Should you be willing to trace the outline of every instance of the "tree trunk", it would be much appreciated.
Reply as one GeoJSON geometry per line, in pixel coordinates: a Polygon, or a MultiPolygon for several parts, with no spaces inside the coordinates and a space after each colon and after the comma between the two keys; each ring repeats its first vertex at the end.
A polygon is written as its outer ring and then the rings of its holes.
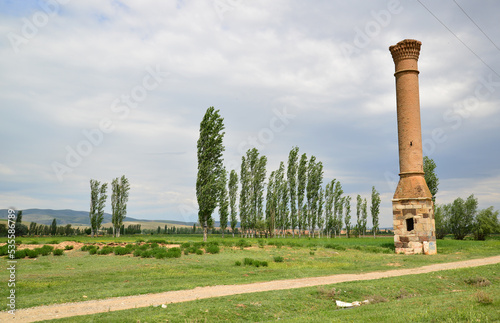
{"type": "Polygon", "coordinates": [[[207,241],[208,227],[206,219],[203,224],[203,241],[205,242],[207,241]]]}
{"type": "Polygon", "coordinates": [[[114,225],[113,226],[113,237],[116,237],[116,229],[114,225]]]}

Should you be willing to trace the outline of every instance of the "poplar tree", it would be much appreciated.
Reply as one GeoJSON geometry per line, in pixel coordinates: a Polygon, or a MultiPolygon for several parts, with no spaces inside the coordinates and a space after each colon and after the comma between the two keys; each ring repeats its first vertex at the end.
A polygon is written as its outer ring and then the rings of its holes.
{"type": "Polygon", "coordinates": [[[229,210],[228,192],[227,185],[228,185],[227,180],[227,173],[225,169],[223,169],[220,179],[220,189],[219,202],[218,200],[219,206],[219,216],[220,228],[222,232],[222,238],[224,238],[224,233],[227,227],[228,222],[229,210]]]}
{"type": "Polygon", "coordinates": [[[318,238],[321,238],[321,233],[323,230],[325,223],[325,219],[323,216],[323,209],[325,202],[324,195],[324,191],[322,187],[320,187],[318,199],[318,204],[317,219],[317,223],[319,234],[318,238]]]}
{"type": "Polygon", "coordinates": [[[301,231],[305,228],[305,223],[306,218],[304,214],[304,197],[307,179],[307,156],[304,152],[301,157],[299,162],[298,169],[297,180],[298,184],[297,189],[298,213],[297,223],[299,230],[299,239],[301,235],[301,231]]]}
{"type": "Polygon", "coordinates": [[[336,179],[333,179],[331,182],[326,185],[325,192],[325,223],[327,235],[327,237],[331,237],[331,234],[334,229],[334,215],[333,211],[334,197],[334,190],[336,179]]]}
{"type": "Polygon", "coordinates": [[[333,195],[334,215],[333,213],[334,218],[333,222],[334,226],[334,231],[335,237],[339,233],[339,237],[342,227],[342,223],[343,203],[342,198],[343,190],[340,181],[336,181],[335,186],[333,190],[333,195]]]}
{"type": "Polygon", "coordinates": [[[374,186],[372,188],[371,202],[372,202],[370,210],[371,210],[372,222],[373,226],[372,227],[374,238],[376,237],[376,233],[379,229],[379,217],[381,198],[380,200],[380,195],[376,190],[374,186]]]}
{"type": "Polygon", "coordinates": [[[106,191],[107,193],[107,183],[103,183],[102,186],[99,181],[91,179],[90,181],[91,193],[90,209],[89,214],[91,229],[91,237],[98,233],[98,231],[102,223],[103,219],[104,212],[105,202],[107,198],[106,191]]]}
{"type": "Polygon", "coordinates": [[[367,224],[367,200],[366,197],[363,201],[362,208],[362,227],[363,237],[365,237],[366,230],[367,224]]]}
{"type": "Polygon", "coordinates": [[[285,178],[285,167],[283,162],[280,162],[279,168],[275,175],[275,182],[277,193],[277,198],[278,220],[277,218],[279,228],[283,237],[288,227],[288,197],[289,195],[287,182],[285,178]]]}
{"type": "Polygon", "coordinates": [[[439,180],[435,172],[436,166],[437,168],[436,164],[433,159],[429,158],[428,156],[424,156],[423,159],[423,168],[425,175],[424,175],[426,183],[431,193],[433,203],[435,203],[435,198],[438,191],[439,180]]]}
{"type": "Polygon", "coordinates": [[[241,232],[242,236],[245,233],[248,227],[248,215],[250,212],[250,182],[249,177],[248,164],[245,156],[242,156],[242,160],[240,172],[240,179],[241,187],[239,205],[240,214],[241,232]]]}
{"type": "Polygon", "coordinates": [[[196,191],[199,210],[198,214],[200,223],[203,227],[203,240],[207,242],[207,237],[209,224],[213,223],[212,213],[217,206],[220,188],[220,180],[223,170],[223,158],[222,154],[225,149],[223,145],[224,129],[223,118],[219,115],[219,110],[215,110],[214,107],[209,107],[206,112],[200,124],[200,135],[197,144],[198,172],[196,187],[196,191]]]}
{"type": "Polygon", "coordinates": [[[299,147],[293,147],[289,153],[288,162],[287,176],[288,186],[290,198],[290,224],[292,232],[292,236],[295,237],[295,229],[298,225],[297,208],[297,174],[298,164],[297,166],[299,147]]]}
{"type": "Polygon", "coordinates": [[[272,171],[269,177],[267,188],[266,203],[266,219],[269,235],[274,238],[276,226],[277,201],[276,183],[275,176],[276,172],[272,171]]]}
{"type": "Polygon", "coordinates": [[[351,196],[346,196],[344,202],[345,218],[344,216],[345,221],[346,233],[347,238],[350,238],[351,222],[351,213],[350,215],[351,209],[351,196]]]}
{"type": "Polygon", "coordinates": [[[111,202],[112,204],[112,216],[113,232],[113,236],[118,237],[120,236],[120,229],[122,226],[127,213],[127,204],[129,195],[130,185],[128,180],[124,175],[120,178],[114,178],[111,184],[112,188],[111,202]]]}
{"type": "Polygon", "coordinates": [[[356,228],[356,236],[358,236],[361,234],[362,226],[362,215],[361,217],[363,201],[361,197],[362,196],[358,194],[356,200],[356,213],[357,217],[356,228]]]}
{"type": "Polygon", "coordinates": [[[228,186],[229,192],[230,214],[230,224],[232,232],[233,237],[235,236],[234,235],[238,220],[237,221],[236,201],[237,197],[238,181],[238,176],[235,170],[232,170],[230,174],[228,186]]]}

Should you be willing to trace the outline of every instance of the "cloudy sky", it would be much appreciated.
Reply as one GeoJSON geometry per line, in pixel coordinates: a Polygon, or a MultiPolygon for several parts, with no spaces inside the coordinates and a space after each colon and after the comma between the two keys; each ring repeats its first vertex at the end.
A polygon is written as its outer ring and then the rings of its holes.
{"type": "Polygon", "coordinates": [[[388,47],[406,38],[418,39],[423,43],[419,61],[423,152],[435,160],[440,181],[437,203],[449,203],[455,198],[475,194],[482,209],[491,205],[500,210],[500,38],[499,5],[497,1],[448,0],[444,1],[258,1],[254,0],[144,1],[13,1],[1,0],[0,5],[0,134],[0,203],[4,207],[88,210],[90,178],[106,182],[125,174],[132,184],[127,215],[138,218],[192,221],[198,219],[195,186],[197,169],[196,150],[200,122],[208,106],[219,108],[226,127],[225,146],[225,163],[228,169],[239,169],[241,156],[254,145],[268,158],[268,174],[285,161],[293,145],[324,162],[325,182],[335,178],[340,180],[347,195],[369,197],[372,185],[382,194],[381,226],[392,226],[391,200],[399,173],[395,103],[394,66],[388,47]]]}

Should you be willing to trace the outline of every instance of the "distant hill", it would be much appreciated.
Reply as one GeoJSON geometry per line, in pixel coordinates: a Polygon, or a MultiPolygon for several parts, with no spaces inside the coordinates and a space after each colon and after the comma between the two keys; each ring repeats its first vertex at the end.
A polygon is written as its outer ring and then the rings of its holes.
{"type": "MultiPolygon", "coordinates": [[[[62,225],[71,224],[75,226],[90,226],[89,212],[87,211],[64,210],[42,209],[27,209],[22,212],[23,219],[22,217],[23,222],[34,222],[40,224],[50,225],[55,218],[58,225],[62,225]]],[[[168,224],[192,226],[194,222],[187,222],[163,220],[151,220],[137,219],[129,217],[125,217],[124,222],[132,222],[137,223],[152,222],[156,225],[160,223],[168,224]]],[[[0,219],[7,219],[8,213],[8,209],[0,209],[0,219]]],[[[108,213],[104,214],[103,224],[110,223],[112,216],[108,213]]]]}

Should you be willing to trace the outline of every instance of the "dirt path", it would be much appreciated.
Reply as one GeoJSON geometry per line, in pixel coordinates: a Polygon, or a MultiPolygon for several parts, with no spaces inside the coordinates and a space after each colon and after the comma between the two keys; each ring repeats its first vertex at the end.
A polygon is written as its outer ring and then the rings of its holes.
{"type": "Polygon", "coordinates": [[[201,287],[189,290],[174,291],[152,294],[140,295],[88,301],[75,303],[57,304],[18,310],[14,317],[6,312],[0,312],[0,321],[32,322],[42,320],[54,319],[82,315],[144,307],[155,305],[174,303],[189,301],[200,299],[240,294],[316,286],[352,281],[369,280],[407,275],[427,273],[445,270],[479,266],[500,263],[500,255],[486,258],[448,263],[435,264],[417,268],[392,270],[383,272],[375,272],[359,274],[342,274],[329,276],[293,279],[236,285],[224,285],[201,287]]]}

